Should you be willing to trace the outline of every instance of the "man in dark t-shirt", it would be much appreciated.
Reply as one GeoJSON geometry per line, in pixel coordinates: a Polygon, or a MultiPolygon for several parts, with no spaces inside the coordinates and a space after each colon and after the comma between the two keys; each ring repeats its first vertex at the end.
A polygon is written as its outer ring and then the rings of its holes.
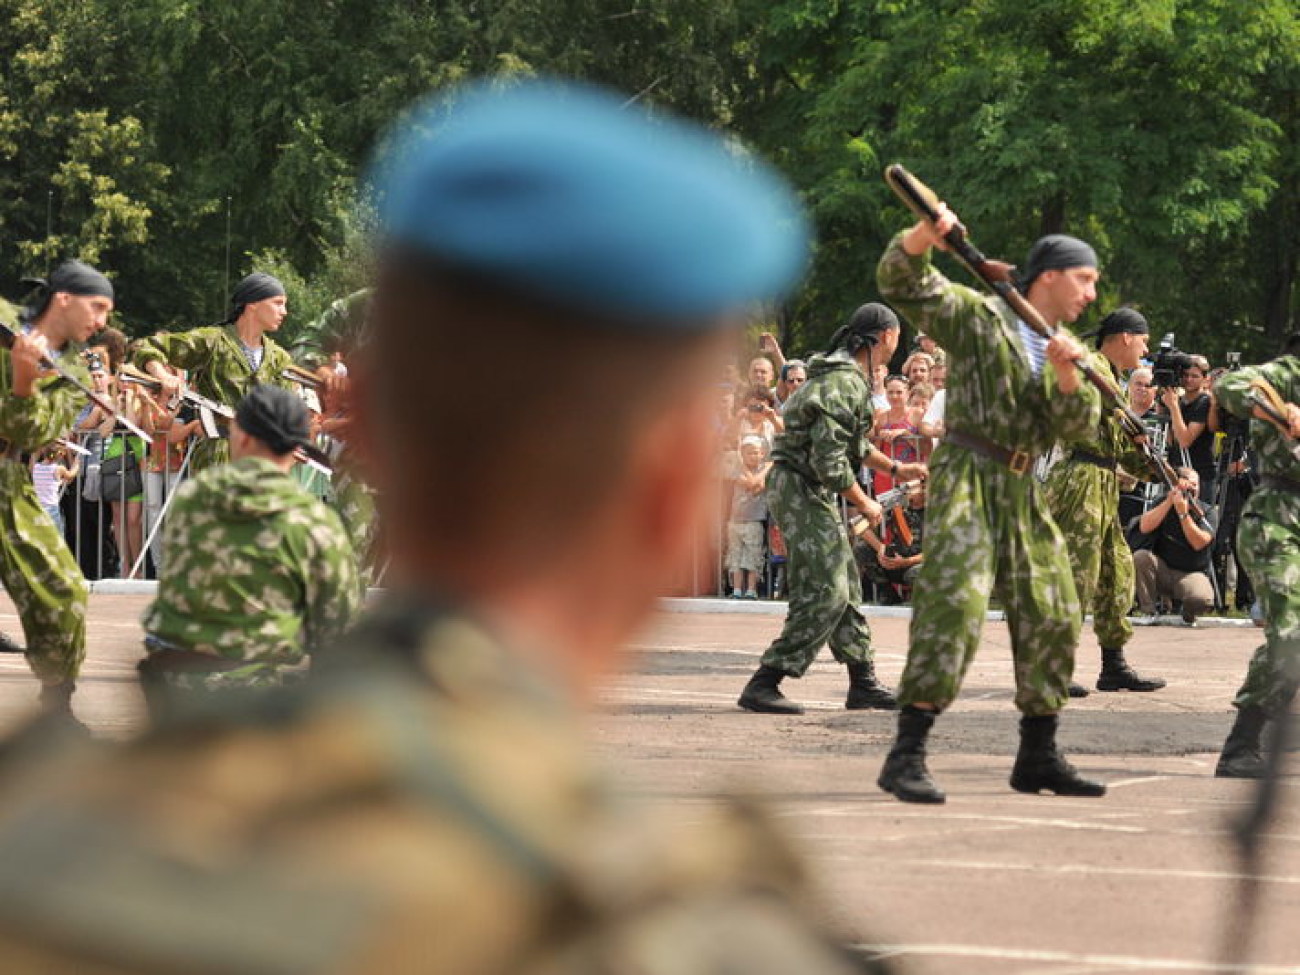
{"type": "Polygon", "coordinates": [[[1209,425],[1211,398],[1206,389],[1209,369],[1207,360],[1200,356],[1191,356],[1195,364],[1185,370],[1182,376],[1184,391],[1181,399],[1174,388],[1161,389],[1160,398],[1170,421],[1167,458],[1173,466],[1187,466],[1193,468],[1199,476],[1200,501],[1213,502],[1215,490],[1214,434],[1209,425]]]}
{"type": "Polygon", "coordinates": [[[1141,516],[1137,527],[1145,544],[1134,552],[1137,600],[1142,613],[1155,614],[1157,600],[1162,596],[1180,602],[1183,621],[1190,624],[1214,604],[1214,593],[1209,575],[1211,546],[1215,525],[1213,513],[1195,500],[1199,487],[1199,478],[1191,467],[1178,468],[1179,489],[1168,493],[1161,502],[1141,516]]]}

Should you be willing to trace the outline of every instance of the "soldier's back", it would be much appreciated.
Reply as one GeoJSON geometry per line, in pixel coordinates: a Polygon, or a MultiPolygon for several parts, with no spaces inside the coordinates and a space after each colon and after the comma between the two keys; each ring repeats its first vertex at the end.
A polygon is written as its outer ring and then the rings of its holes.
{"type": "Polygon", "coordinates": [[[0,969],[54,972],[384,973],[850,971],[863,968],[806,919],[800,871],[760,814],[741,802],[692,808],[693,827],[684,831],[625,806],[588,767],[568,703],[477,626],[456,615],[406,607],[381,611],[305,686],[181,718],[120,749],[86,747],[25,765],[21,749],[10,757],[0,816],[0,969]]]}

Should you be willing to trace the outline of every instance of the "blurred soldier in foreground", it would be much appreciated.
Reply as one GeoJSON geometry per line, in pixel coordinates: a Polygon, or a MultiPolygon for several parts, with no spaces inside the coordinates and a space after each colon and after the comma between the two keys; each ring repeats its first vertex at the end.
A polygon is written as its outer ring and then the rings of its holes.
{"type": "Polygon", "coordinates": [[[809,923],[797,869],[760,814],[734,805],[692,810],[696,828],[683,834],[625,808],[587,764],[572,702],[590,698],[685,557],[711,500],[716,446],[710,428],[715,378],[746,304],[788,288],[804,260],[804,225],[786,189],[760,167],[740,164],[715,138],[587,89],[532,82],[503,92],[475,89],[419,113],[380,173],[382,238],[370,363],[354,370],[359,440],[367,445],[385,516],[392,518],[394,596],[296,687],[259,695],[241,710],[164,726],[123,749],[12,777],[0,833],[0,969],[57,972],[601,973],[846,972],[861,966],[809,923]],[[428,384],[429,362],[489,363],[492,383],[510,395],[483,396],[484,371],[460,368],[428,384]],[[530,457],[530,482],[519,484],[519,457],[530,457]],[[564,368],[565,383],[535,382],[542,375],[564,368]]]}
{"type": "Polygon", "coordinates": [[[144,615],[146,657],[139,665],[142,684],[155,714],[176,694],[191,696],[242,686],[268,687],[280,683],[287,668],[340,635],[360,607],[361,591],[351,541],[334,511],[306,491],[292,475],[296,450],[310,442],[310,420],[304,403],[288,390],[259,385],[240,402],[230,434],[231,462],[203,472],[182,485],[166,527],[169,557],[155,599],[144,615]]]}
{"type": "Polygon", "coordinates": [[[1261,477],[1242,514],[1237,537],[1237,555],[1254,584],[1263,609],[1266,643],[1255,651],[1244,682],[1233,701],[1238,714],[1216,765],[1217,777],[1260,778],[1266,767],[1261,752],[1261,733],[1267,721],[1286,712],[1300,684],[1300,460],[1296,455],[1296,440],[1300,435],[1300,356],[1290,351],[1268,364],[1228,372],[1219,378],[1214,389],[1220,408],[1238,417],[1254,417],[1251,429],[1261,477]],[[1290,436],[1271,423],[1262,421],[1263,414],[1252,404],[1256,383],[1270,383],[1282,401],[1290,436]]]}
{"type": "Polygon", "coordinates": [[[41,286],[29,327],[15,336],[12,349],[0,348],[0,578],[18,610],[27,640],[27,662],[41,683],[40,701],[45,711],[76,728],[70,702],[85,654],[87,588],[81,570],[57,527],[38,502],[25,457],[71,431],[86,398],[75,386],[39,365],[46,354],[81,381],[89,384],[89,376],[78,352],[87,340],[104,327],[114,306],[114,288],[105,276],[82,262],[70,261],[59,266],[41,286]]]}

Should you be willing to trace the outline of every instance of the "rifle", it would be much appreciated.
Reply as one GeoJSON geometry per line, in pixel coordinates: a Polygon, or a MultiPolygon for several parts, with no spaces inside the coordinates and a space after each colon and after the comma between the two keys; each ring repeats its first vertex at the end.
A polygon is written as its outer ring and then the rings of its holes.
{"type": "Polygon", "coordinates": [[[1256,379],[1250,383],[1250,388],[1246,396],[1246,403],[1265,414],[1267,421],[1273,425],[1291,445],[1291,452],[1296,459],[1300,461],[1300,445],[1290,433],[1290,424],[1285,413],[1285,403],[1272,384],[1263,379],[1256,379]]]}
{"type": "MultiPolygon", "coordinates": [[[[875,499],[882,509],[882,518],[891,511],[901,508],[907,501],[924,483],[920,480],[913,480],[901,483],[889,490],[882,493],[875,499]]],[[[865,517],[860,514],[856,514],[849,518],[850,529],[854,536],[862,538],[870,528],[865,517]]]]}
{"type": "MultiPolygon", "coordinates": [[[[201,423],[209,439],[221,437],[214,418],[219,417],[228,422],[235,420],[235,411],[231,407],[203,396],[185,385],[179,395],[182,400],[198,408],[201,423]]],[[[312,445],[302,445],[295,448],[293,452],[296,459],[328,477],[333,476],[333,469],[324,453],[312,445]]],[[[160,380],[129,365],[123,365],[120,370],[121,381],[137,384],[156,392],[163,388],[160,380]]]]}
{"type": "MultiPolygon", "coordinates": [[[[57,363],[53,358],[46,354],[39,360],[42,367],[53,371],[61,378],[74,386],[85,395],[90,402],[111,416],[133,434],[146,441],[152,440],[149,435],[112,404],[57,363]]],[[[0,324],[0,345],[11,350],[17,335],[8,325],[0,324]]]]}
{"type": "MultiPolygon", "coordinates": [[[[943,238],[958,261],[1007,304],[1016,315],[1034,332],[1048,340],[1059,332],[1054,324],[1048,323],[1017,288],[1011,279],[1007,265],[991,261],[969,241],[966,228],[958,222],[943,238]]],[[[1083,356],[1073,360],[1082,374],[1100,393],[1105,404],[1113,413],[1122,431],[1137,447],[1147,465],[1170,490],[1177,490],[1177,474],[1167,460],[1154,451],[1146,438],[1146,430],[1140,418],[1124,401],[1118,389],[1083,356]]],[[[893,164],[885,169],[885,181],[914,214],[932,224],[938,220],[940,201],[932,190],[899,164],[893,164]]]]}

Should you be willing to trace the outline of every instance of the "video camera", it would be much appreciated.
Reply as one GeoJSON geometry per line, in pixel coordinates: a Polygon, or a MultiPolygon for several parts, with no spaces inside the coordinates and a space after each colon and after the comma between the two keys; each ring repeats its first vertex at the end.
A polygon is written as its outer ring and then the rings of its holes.
{"type": "Polygon", "coordinates": [[[1175,348],[1175,333],[1166,333],[1162,339],[1152,363],[1153,384],[1159,389],[1180,387],[1182,375],[1186,370],[1195,366],[1194,357],[1175,348]]]}

